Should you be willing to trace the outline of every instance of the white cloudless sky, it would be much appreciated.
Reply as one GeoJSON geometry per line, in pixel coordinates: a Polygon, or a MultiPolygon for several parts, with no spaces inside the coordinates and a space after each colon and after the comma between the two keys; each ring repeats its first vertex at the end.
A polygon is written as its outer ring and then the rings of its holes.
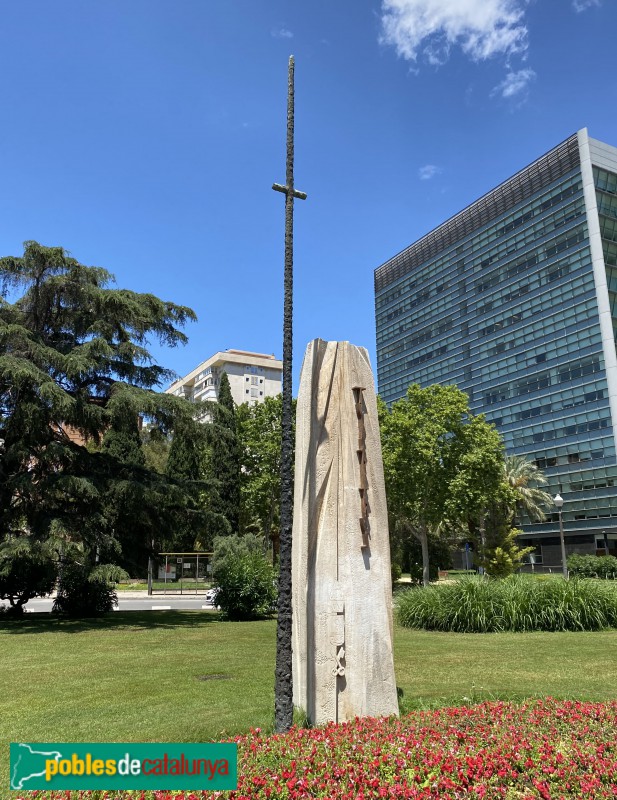
{"type": "Polygon", "coordinates": [[[26,238],[64,247],[83,263],[104,266],[116,275],[118,286],[149,292],[194,308],[200,320],[187,328],[190,344],[175,350],[152,348],[159,362],[183,374],[216,351],[234,347],[281,355],[284,196],[272,191],[272,182],[284,182],[287,61],[292,52],[296,59],[296,187],[308,193],[307,201],[296,201],[294,373],[298,374],[306,342],[315,337],[353,341],[375,353],[373,270],[384,261],[583,126],[595,137],[617,145],[617,82],[614,77],[616,0],[314,0],[310,4],[277,0],[24,0],[3,5],[0,33],[0,255],[19,255],[26,238]]]}

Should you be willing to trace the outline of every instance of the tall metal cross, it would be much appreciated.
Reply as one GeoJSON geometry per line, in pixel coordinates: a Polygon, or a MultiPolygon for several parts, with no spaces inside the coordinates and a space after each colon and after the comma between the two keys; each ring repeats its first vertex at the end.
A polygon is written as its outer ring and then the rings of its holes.
{"type": "Polygon", "coordinates": [[[284,307],[283,340],[282,438],[281,457],[281,495],[279,561],[279,589],[275,678],[275,726],[277,732],[286,732],[293,724],[292,641],[292,606],[291,553],[293,510],[293,486],[292,475],[293,465],[292,374],[293,312],[293,218],[294,198],[305,200],[308,195],[294,189],[294,57],[290,55],[288,78],[286,185],[273,184],[273,189],[286,194],[285,207],[284,307]]]}

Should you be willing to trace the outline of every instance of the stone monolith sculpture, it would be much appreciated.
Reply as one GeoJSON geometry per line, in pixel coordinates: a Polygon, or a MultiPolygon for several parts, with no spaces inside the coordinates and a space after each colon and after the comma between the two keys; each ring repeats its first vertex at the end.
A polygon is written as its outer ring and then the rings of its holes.
{"type": "Polygon", "coordinates": [[[294,705],[304,709],[311,723],[340,722],[359,716],[378,716],[398,713],[392,644],[392,588],[386,502],[374,383],[367,351],[346,342],[327,342],[317,339],[308,344],[302,368],[297,406],[295,480],[292,558],[293,602],[293,671],[294,705]]]}

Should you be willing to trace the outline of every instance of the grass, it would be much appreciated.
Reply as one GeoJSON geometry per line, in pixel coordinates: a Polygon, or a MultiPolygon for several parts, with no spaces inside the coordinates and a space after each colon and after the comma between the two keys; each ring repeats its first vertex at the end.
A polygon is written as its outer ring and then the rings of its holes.
{"type": "MultiPolygon", "coordinates": [[[[167,589],[168,592],[179,593],[182,586],[183,592],[193,591],[197,588],[201,594],[211,587],[211,582],[205,582],[201,580],[197,582],[193,579],[183,579],[181,583],[180,580],[166,582],[157,580],[153,581],[153,590],[158,592],[167,589]]],[[[147,582],[136,581],[129,583],[120,583],[115,585],[116,592],[135,591],[142,591],[147,592],[148,587],[147,582]]]]}
{"type": "Polygon", "coordinates": [[[396,595],[398,621],[405,627],[432,630],[477,633],[511,631],[593,631],[617,626],[617,587],[612,582],[584,579],[540,581],[530,575],[514,575],[502,580],[488,580],[481,577],[464,577],[454,582],[400,592],[396,595]]]}
{"type": "MultiPolygon", "coordinates": [[[[13,741],[212,741],[256,727],[272,727],[275,636],[275,621],[240,623],[221,622],[215,613],[204,611],[149,612],[117,612],[99,621],[54,620],[43,614],[0,625],[0,688],[3,704],[0,720],[0,798],[8,797],[8,742],[13,741]]],[[[617,631],[586,633],[541,633],[459,634],[408,630],[396,627],[395,632],[395,666],[402,711],[499,699],[519,700],[545,696],[599,701],[617,698],[617,631]]]]}

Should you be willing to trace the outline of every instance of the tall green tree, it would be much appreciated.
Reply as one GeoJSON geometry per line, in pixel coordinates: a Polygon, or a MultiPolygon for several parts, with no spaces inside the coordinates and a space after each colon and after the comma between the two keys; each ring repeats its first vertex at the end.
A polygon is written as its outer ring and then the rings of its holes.
{"type": "Polygon", "coordinates": [[[157,426],[148,426],[143,428],[140,434],[141,442],[147,468],[160,474],[165,473],[171,442],[169,434],[162,431],[157,426]]]}
{"type": "Polygon", "coordinates": [[[210,509],[222,518],[221,529],[212,533],[220,535],[235,534],[239,531],[241,463],[240,450],[237,432],[235,407],[227,374],[223,372],[221,376],[218,393],[218,402],[211,405],[211,421],[206,427],[209,443],[209,475],[213,484],[210,495],[210,509]]]}
{"type": "Polygon", "coordinates": [[[422,547],[423,583],[427,586],[430,579],[429,556],[429,537],[435,535],[440,528],[457,528],[470,516],[482,516],[489,500],[500,485],[502,477],[503,448],[498,432],[480,416],[475,418],[470,412],[467,395],[455,386],[432,385],[424,389],[414,383],[408,389],[406,396],[395,403],[390,410],[380,401],[379,408],[386,489],[391,525],[412,532],[422,547]]]}
{"type": "Polygon", "coordinates": [[[227,519],[211,507],[210,499],[216,491],[217,483],[207,479],[205,465],[208,425],[189,418],[178,420],[174,430],[164,474],[181,490],[182,505],[177,510],[174,528],[169,533],[169,546],[179,551],[186,552],[197,550],[212,551],[214,535],[220,535],[221,531],[229,533],[231,529],[227,519]]]}
{"type": "MultiPolygon", "coordinates": [[[[113,460],[114,479],[108,483],[106,492],[101,495],[105,514],[121,564],[130,574],[138,574],[149,554],[151,545],[149,538],[152,522],[147,513],[149,504],[144,496],[148,491],[143,482],[143,474],[145,466],[145,456],[142,449],[138,423],[139,417],[131,402],[114,409],[109,427],[103,437],[101,451],[113,460]]],[[[99,560],[101,555],[113,558],[113,553],[95,552],[95,560],[99,560]]]]}
{"type": "Polygon", "coordinates": [[[174,508],[178,492],[144,466],[133,441],[138,414],[149,417],[164,430],[172,429],[175,420],[193,413],[188,402],[155,390],[172,376],[169,371],[155,363],[145,346],[152,338],[172,347],[187,341],[180,328],[196,315],[189,309],[150,295],[110,287],[114,277],[103,268],[83,266],[63,249],[26,241],[23,257],[0,257],[0,438],[4,439],[3,480],[0,486],[0,530],[7,548],[19,537],[30,537],[32,541],[56,542],[55,553],[79,553],[81,561],[94,563],[102,553],[117,554],[122,549],[110,498],[121,508],[127,486],[139,491],[141,501],[129,504],[136,514],[160,515],[174,508]]]}
{"type": "MultiPolygon", "coordinates": [[[[241,476],[241,531],[246,532],[257,532],[263,535],[266,541],[272,543],[273,557],[276,560],[280,535],[281,447],[282,395],[265,398],[264,402],[251,406],[243,403],[237,410],[238,435],[240,443],[242,465],[241,476]]],[[[292,406],[292,415],[295,420],[295,400],[292,406]]]]}
{"type": "Polygon", "coordinates": [[[124,406],[115,409],[111,419],[111,424],[103,436],[102,450],[124,464],[139,467],[145,467],[146,462],[144,453],[142,449],[139,428],[139,418],[132,408],[124,406]]]}

